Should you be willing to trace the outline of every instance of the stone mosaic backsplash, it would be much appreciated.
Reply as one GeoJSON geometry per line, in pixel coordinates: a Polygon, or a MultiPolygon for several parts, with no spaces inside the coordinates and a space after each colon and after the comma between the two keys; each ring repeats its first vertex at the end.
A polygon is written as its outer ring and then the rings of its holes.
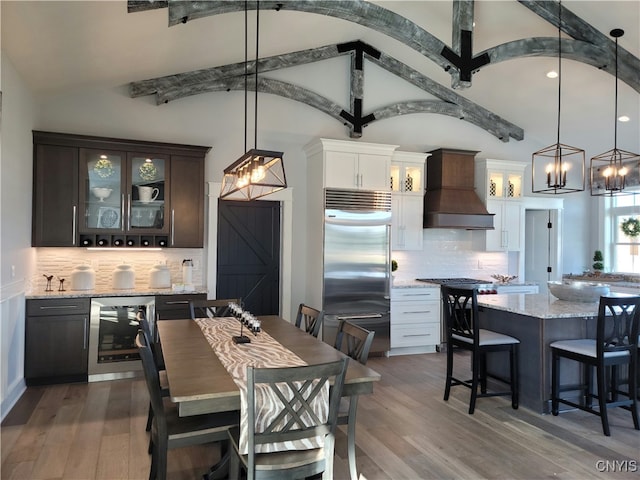
{"type": "Polygon", "coordinates": [[[135,289],[143,289],[148,287],[151,267],[159,263],[166,263],[170,271],[172,283],[183,283],[182,272],[182,260],[187,259],[192,259],[194,264],[192,280],[194,285],[202,286],[206,277],[204,249],[129,250],[125,249],[114,251],[89,250],[80,248],[36,248],[36,271],[26,285],[26,291],[36,293],[45,290],[47,281],[44,275],[54,275],[52,282],[52,288],[57,291],[59,284],[59,278],[65,278],[65,290],[70,290],[71,273],[76,266],[84,264],[91,265],[96,274],[96,290],[107,290],[112,288],[112,274],[116,267],[123,263],[131,265],[135,273],[135,289]]]}

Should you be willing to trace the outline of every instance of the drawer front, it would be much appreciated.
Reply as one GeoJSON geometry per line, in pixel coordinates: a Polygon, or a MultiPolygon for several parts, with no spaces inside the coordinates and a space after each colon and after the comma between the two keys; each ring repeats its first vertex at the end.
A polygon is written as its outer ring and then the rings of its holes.
{"type": "Polygon", "coordinates": [[[82,298],[48,299],[26,300],[26,308],[28,316],[40,316],[86,314],[90,313],[90,297],[84,297],[82,298]]]}
{"type": "Polygon", "coordinates": [[[413,324],[430,322],[440,323],[440,304],[436,302],[420,303],[422,302],[402,302],[398,303],[392,302],[391,307],[391,324],[413,324]]]}
{"type": "Polygon", "coordinates": [[[440,288],[393,288],[391,294],[392,301],[440,301],[440,288]]]}
{"type": "Polygon", "coordinates": [[[160,320],[167,319],[173,319],[190,318],[189,303],[190,300],[203,300],[207,298],[207,294],[180,294],[178,295],[166,295],[156,296],[155,299],[156,304],[155,306],[156,312],[159,316],[160,320]]]}
{"type": "Polygon", "coordinates": [[[435,345],[439,344],[440,338],[440,327],[438,323],[428,323],[420,325],[404,325],[392,326],[391,331],[391,348],[416,346],[435,345]]]}

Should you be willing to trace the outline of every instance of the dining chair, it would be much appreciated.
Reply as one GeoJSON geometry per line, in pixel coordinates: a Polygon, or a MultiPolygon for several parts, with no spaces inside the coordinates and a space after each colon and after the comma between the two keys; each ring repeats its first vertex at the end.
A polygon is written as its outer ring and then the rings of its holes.
{"type": "Polygon", "coordinates": [[[322,478],[333,479],[333,461],[337,415],[349,358],[345,356],[342,360],[323,364],[278,368],[263,368],[247,367],[247,424],[248,454],[240,453],[239,440],[239,428],[229,429],[231,457],[229,478],[234,479],[240,478],[240,467],[246,471],[246,480],[265,479],[297,479],[322,474],[322,478]],[[323,446],[318,448],[260,453],[255,452],[261,445],[278,442],[304,442],[317,437],[323,438],[323,446]],[[333,378],[333,384],[329,390],[328,401],[323,408],[323,413],[317,415],[313,407],[314,400],[318,401],[318,395],[333,378]],[[268,407],[275,415],[273,421],[265,422],[258,414],[258,409],[263,410],[268,407]],[[269,405],[257,398],[274,398],[269,405]],[[263,392],[265,396],[256,394],[256,388],[263,392]]]}
{"type": "MultiPolygon", "coordinates": [[[[338,351],[343,351],[343,340],[345,348],[344,352],[351,358],[357,361],[363,365],[367,363],[369,352],[375,333],[355,324],[345,320],[341,320],[339,324],[334,346],[338,351]]],[[[358,395],[353,395],[341,400],[337,422],[338,425],[347,425],[347,437],[348,459],[350,475],[351,480],[358,480],[355,450],[356,419],[358,399],[358,395]],[[343,406],[343,402],[348,404],[343,406]]]]}
{"type": "Polygon", "coordinates": [[[561,340],[551,343],[552,357],[552,415],[558,415],[560,403],[600,416],[604,435],[610,437],[610,429],[608,419],[608,408],[619,407],[631,411],[634,428],[640,431],[637,397],[638,342],[640,316],[640,296],[618,298],[602,296],[599,301],[598,315],[596,325],[596,339],[561,340]],[[560,358],[570,359],[583,365],[583,383],[579,385],[560,385],[560,358]],[[580,391],[580,403],[566,398],[561,398],[561,392],[580,391]],[[627,366],[627,380],[621,379],[623,364],[627,366]],[[595,369],[596,393],[592,392],[593,370],[595,369]],[[598,410],[593,407],[593,398],[598,399],[598,410]],[[619,387],[626,383],[629,388],[625,391],[619,387]]]}
{"type": "MultiPolygon", "coordinates": [[[[160,343],[153,338],[157,337],[151,329],[148,320],[142,316],[138,318],[140,328],[144,334],[151,351],[158,376],[162,397],[168,397],[170,394],[167,377],[160,349],[160,343]]],[[[146,427],[147,432],[151,430],[153,415],[153,409],[150,401],[149,405],[147,422],[146,427]]]]}
{"type": "Polygon", "coordinates": [[[142,330],[136,337],[136,342],[142,362],[146,382],[154,414],[151,431],[151,464],[149,480],[165,480],[167,476],[167,453],[168,449],[214,442],[226,442],[228,438],[227,432],[230,428],[239,424],[239,412],[225,412],[210,414],[180,417],[175,406],[164,402],[161,394],[157,371],[148,340],[142,330]]]}
{"type": "Polygon", "coordinates": [[[323,322],[324,317],[324,313],[321,311],[301,303],[299,306],[298,312],[296,317],[295,326],[299,328],[303,328],[306,332],[317,338],[323,322]]]}
{"type": "Polygon", "coordinates": [[[518,409],[518,386],[519,382],[518,373],[518,347],[520,342],[517,338],[479,327],[479,319],[477,299],[477,291],[472,288],[460,288],[442,285],[441,290],[443,305],[447,346],[446,383],[445,387],[444,400],[448,400],[452,386],[461,385],[471,389],[471,394],[468,414],[474,413],[477,398],[496,396],[511,396],[512,409],[518,409]],[[488,374],[486,365],[487,354],[496,352],[509,352],[509,379],[488,374]],[[454,351],[458,349],[463,349],[471,352],[471,360],[472,378],[468,380],[462,380],[453,376],[453,367],[454,351]],[[510,387],[509,391],[487,391],[487,377],[496,379],[506,384],[510,387]]]}
{"type": "Polygon", "coordinates": [[[189,304],[191,319],[200,318],[228,316],[228,305],[231,303],[241,304],[241,299],[206,299],[204,300],[190,300],[189,304]]]}

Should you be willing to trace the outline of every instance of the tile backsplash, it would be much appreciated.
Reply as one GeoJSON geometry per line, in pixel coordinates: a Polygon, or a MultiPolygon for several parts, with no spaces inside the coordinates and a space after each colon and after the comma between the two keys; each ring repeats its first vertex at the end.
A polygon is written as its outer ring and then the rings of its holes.
{"type": "Polygon", "coordinates": [[[394,274],[396,280],[408,280],[418,278],[445,278],[468,277],[491,281],[491,274],[511,274],[517,264],[517,252],[481,252],[473,250],[472,243],[472,232],[464,230],[440,229],[424,229],[423,234],[423,251],[394,251],[391,256],[398,262],[399,268],[394,274]]]}
{"type": "Polygon", "coordinates": [[[159,263],[166,263],[170,271],[172,283],[182,283],[182,259],[192,259],[194,264],[193,273],[193,285],[202,286],[205,278],[206,263],[204,249],[164,249],[159,251],[153,250],[128,250],[124,249],[116,251],[89,250],[82,248],[37,248],[36,270],[27,286],[27,291],[35,292],[44,291],[47,281],[44,275],[54,275],[52,282],[53,289],[57,290],[61,278],[65,278],[65,288],[70,291],[70,283],[71,273],[77,265],[87,264],[91,265],[96,274],[96,290],[107,290],[112,288],[112,274],[117,265],[124,263],[132,266],[135,273],[135,288],[143,289],[148,287],[151,267],[159,263]]]}

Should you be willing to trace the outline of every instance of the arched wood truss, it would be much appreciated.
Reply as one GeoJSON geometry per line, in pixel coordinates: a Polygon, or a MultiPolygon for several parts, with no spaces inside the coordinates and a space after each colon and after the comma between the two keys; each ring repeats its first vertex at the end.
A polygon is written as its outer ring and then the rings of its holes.
{"type": "MultiPolygon", "coordinates": [[[[260,59],[257,65],[261,73],[332,58],[341,55],[351,55],[351,99],[349,112],[319,94],[289,83],[262,77],[258,82],[259,91],[278,95],[307,104],[324,112],[348,126],[352,137],[360,137],[364,126],[374,121],[410,113],[437,113],[456,117],[480,127],[506,143],[511,138],[521,141],[524,137],[523,129],[459,95],[371,46],[359,41],[327,46],[260,59]],[[364,73],[363,62],[365,58],[439,99],[395,103],[364,114],[362,108],[364,73]]],[[[308,0],[260,1],[260,10],[293,10],[332,16],[357,23],[384,33],[402,42],[436,63],[452,75],[452,88],[470,88],[473,73],[492,64],[520,57],[558,55],[557,38],[529,38],[498,45],[476,55],[471,50],[474,0],[454,0],[452,43],[451,48],[411,21],[386,9],[362,0],[342,1],[308,0]]],[[[131,97],[155,94],[158,104],[200,93],[244,89],[244,62],[189,72],[130,83],[131,97]]],[[[562,30],[572,38],[562,40],[563,57],[582,62],[614,74],[615,43],[562,6],[562,30]]],[[[208,16],[244,10],[245,1],[142,1],[128,1],[130,12],[169,7],[169,26],[208,16]]],[[[640,60],[625,50],[619,48],[618,77],[640,93],[640,60]]],[[[556,2],[517,0],[522,4],[552,24],[558,27],[558,7],[556,2]]],[[[258,2],[248,2],[248,9],[256,10],[258,2]]],[[[247,87],[253,91],[256,86],[253,77],[247,87]]],[[[255,62],[249,62],[249,71],[255,71],[255,62]]]]}

